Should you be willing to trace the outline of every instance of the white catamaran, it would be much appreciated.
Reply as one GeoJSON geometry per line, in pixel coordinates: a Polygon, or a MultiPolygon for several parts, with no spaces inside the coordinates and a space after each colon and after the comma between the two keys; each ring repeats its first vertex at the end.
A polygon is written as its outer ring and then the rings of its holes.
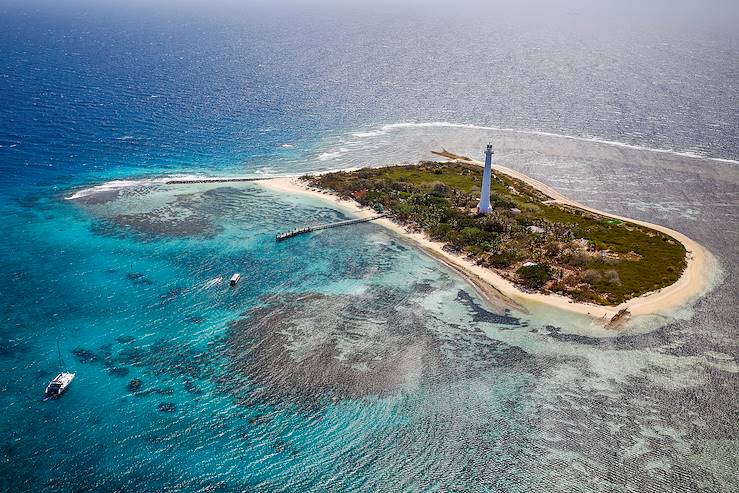
{"type": "Polygon", "coordinates": [[[48,397],[55,398],[61,395],[67,388],[75,377],[75,373],[66,371],[66,368],[62,359],[58,341],[57,342],[58,355],[59,359],[60,373],[53,379],[50,382],[47,386],[45,392],[48,397]]]}

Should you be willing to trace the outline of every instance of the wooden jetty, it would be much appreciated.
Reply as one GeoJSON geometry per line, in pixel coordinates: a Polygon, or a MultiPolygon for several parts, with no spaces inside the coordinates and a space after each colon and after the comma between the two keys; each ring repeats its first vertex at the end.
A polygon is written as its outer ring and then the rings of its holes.
{"type": "Polygon", "coordinates": [[[333,228],[342,226],[373,221],[387,216],[387,214],[381,214],[368,218],[364,218],[354,219],[331,223],[305,227],[292,230],[285,232],[279,233],[275,236],[276,241],[282,241],[289,238],[303,234],[325,229],[333,228]]]}

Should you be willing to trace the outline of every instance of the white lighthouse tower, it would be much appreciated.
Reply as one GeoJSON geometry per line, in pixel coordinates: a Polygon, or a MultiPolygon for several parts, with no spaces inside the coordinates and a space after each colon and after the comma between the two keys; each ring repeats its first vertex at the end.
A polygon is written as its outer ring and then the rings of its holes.
{"type": "Polygon", "coordinates": [[[494,153],[492,144],[488,144],[485,151],[485,161],[480,201],[477,208],[477,212],[481,214],[486,214],[491,211],[490,198],[491,181],[492,159],[494,153]]]}

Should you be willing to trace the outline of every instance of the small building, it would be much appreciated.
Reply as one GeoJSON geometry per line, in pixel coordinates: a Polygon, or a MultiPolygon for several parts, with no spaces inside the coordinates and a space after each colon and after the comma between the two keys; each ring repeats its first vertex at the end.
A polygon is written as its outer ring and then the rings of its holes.
{"type": "Polygon", "coordinates": [[[513,207],[515,208],[510,208],[510,212],[514,215],[518,215],[521,214],[522,211],[518,208],[513,207]]]}

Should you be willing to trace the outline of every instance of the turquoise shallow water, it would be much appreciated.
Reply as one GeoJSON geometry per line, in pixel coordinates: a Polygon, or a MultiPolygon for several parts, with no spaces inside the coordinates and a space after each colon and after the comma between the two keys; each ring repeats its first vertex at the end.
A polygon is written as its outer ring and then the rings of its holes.
{"type": "MultiPolygon", "coordinates": [[[[460,340],[459,324],[481,305],[462,281],[372,225],[358,225],[348,234],[322,233],[277,244],[272,237],[275,229],[300,225],[305,217],[327,221],[341,218],[340,213],[304,199],[280,197],[251,185],[234,187],[204,186],[135,194],[136,211],[127,205],[127,216],[139,214],[138,230],[112,224],[123,219],[107,213],[115,208],[114,201],[82,206],[54,197],[40,199],[27,214],[42,215],[23,230],[23,238],[33,244],[32,258],[15,255],[16,268],[7,268],[17,305],[6,305],[10,323],[6,327],[3,357],[19,377],[6,385],[2,400],[7,434],[4,450],[16,471],[26,470],[23,488],[42,490],[84,484],[91,489],[196,488],[219,484],[228,489],[316,488],[384,484],[409,466],[424,470],[437,459],[433,447],[450,453],[449,432],[459,441],[460,422],[441,432],[436,420],[453,420],[454,398],[436,396],[439,387],[453,390],[458,399],[471,391],[463,374],[482,375],[464,355],[478,350],[470,341],[460,340]],[[68,367],[78,373],[72,388],[58,401],[42,402],[39,391],[56,368],[55,341],[59,339],[68,367]],[[180,204],[170,210],[188,216],[188,227],[221,230],[215,237],[190,229],[184,238],[154,232],[166,202],[180,204]],[[244,279],[235,289],[223,282],[207,288],[207,281],[240,270],[244,279]],[[352,362],[340,369],[312,360],[316,355],[352,362]],[[273,353],[283,331],[294,354],[273,353]],[[46,256],[59,256],[61,248],[70,262],[50,268],[46,256]],[[443,372],[455,360],[465,368],[451,378],[443,372]],[[247,351],[256,364],[247,364],[232,352],[247,351]],[[46,292],[68,293],[49,301],[46,292]],[[249,309],[260,306],[266,311],[252,316],[249,309]],[[214,224],[203,228],[200,213],[214,224]],[[133,378],[141,381],[140,388],[129,387],[133,378]],[[160,212],[151,215],[149,203],[160,212]],[[327,347],[338,354],[324,354],[327,347]]],[[[507,397],[505,405],[492,393],[464,400],[480,412],[505,414],[519,393],[526,391],[528,377],[505,371],[495,377],[495,387],[507,397]]],[[[509,348],[486,343],[485,351],[505,355],[509,348]]],[[[518,319],[501,316],[501,327],[519,327],[518,319]]]]}

